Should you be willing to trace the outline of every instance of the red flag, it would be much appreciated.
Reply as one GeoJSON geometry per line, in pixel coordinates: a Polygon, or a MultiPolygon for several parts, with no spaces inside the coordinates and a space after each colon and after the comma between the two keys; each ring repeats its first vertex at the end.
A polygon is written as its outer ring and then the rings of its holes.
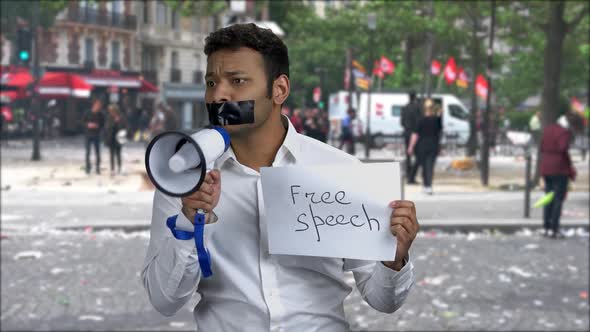
{"type": "Polygon", "coordinates": [[[384,56],[381,56],[380,61],[380,67],[382,72],[386,74],[393,74],[393,73],[395,69],[395,65],[393,61],[384,56]]]}
{"type": "Polygon", "coordinates": [[[440,74],[441,66],[440,62],[436,60],[433,60],[431,64],[431,71],[432,75],[438,75],[440,74]]]}
{"type": "Polygon", "coordinates": [[[467,88],[468,84],[468,80],[464,70],[463,68],[459,67],[458,70],[458,76],[456,81],[456,85],[464,89],[467,88]]]}
{"type": "Polygon", "coordinates": [[[483,99],[487,99],[488,89],[488,84],[486,79],[480,74],[479,74],[476,79],[476,94],[483,99]]]}
{"type": "Polygon", "coordinates": [[[449,58],[445,67],[445,69],[444,73],[447,84],[450,84],[456,80],[457,74],[456,69],[456,65],[454,57],[449,57],[449,58]]]}
{"type": "Polygon", "coordinates": [[[374,61],[373,75],[379,76],[382,80],[384,76],[384,72],[378,61],[374,61]]]}

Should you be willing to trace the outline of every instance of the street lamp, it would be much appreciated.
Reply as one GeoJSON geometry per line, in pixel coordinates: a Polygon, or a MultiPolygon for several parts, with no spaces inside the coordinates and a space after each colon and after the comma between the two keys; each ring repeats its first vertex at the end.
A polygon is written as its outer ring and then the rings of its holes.
{"type": "Polygon", "coordinates": [[[369,159],[370,154],[371,136],[370,122],[371,118],[371,94],[373,77],[372,70],[372,62],[374,57],[373,52],[373,33],[376,28],[376,13],[369,13],[367,17],[367,21],[369,32],[369,50],[370,52],[367,69],[371,71],[371,78],[369,82],[367,94],[368,94],[367,103],[367,112],[366,121],[367,123],[365,135],[365,159],[369,159]]]}

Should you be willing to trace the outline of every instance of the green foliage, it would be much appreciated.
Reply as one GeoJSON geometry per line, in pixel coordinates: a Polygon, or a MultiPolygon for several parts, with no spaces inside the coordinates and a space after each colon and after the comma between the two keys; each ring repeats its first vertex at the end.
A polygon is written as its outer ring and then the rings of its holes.
{"type": "Polygon", "coordinates": [[[174,10],[179,10],[182,16],[210,16],[219,14],[228,8],[227,1],[217,1],[195,0],[165,0],[165,3],[169,6],[174,10]]]}
{"type": "Polygon", "coordinates": [[[58,13],[66,7],[68,2],[65,0],[45,0],[35,1],[3,0],[0,3],[0,25],[3,34],[7,35],[9,39],[13,39],[16,31],[17,21],[19,18],[31,24],[33,9],[35,4],[39,3],[39,22],[41,26],[46,27],[52,26],[58,13]]]}
{"type": "Polygon", "coordinates": [[[528,125],[531,118],[537,110],[530,110],[528,111],[508,111],[504,113],[505,118],[509,119],[510,123],[510,128],[514,130],[526,131],[529,129],[528,125]]]}

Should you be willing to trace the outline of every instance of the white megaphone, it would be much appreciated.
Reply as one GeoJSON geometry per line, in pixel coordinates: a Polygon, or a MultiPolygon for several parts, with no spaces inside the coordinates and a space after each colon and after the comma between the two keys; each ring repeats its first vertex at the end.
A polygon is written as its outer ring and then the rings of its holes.
{"type": "Polygon", "coordinates": [[[145,158],[146,170],[151,181],[161,192],[174,197],[182,197],[187,196],[199,190],[208,170],[212,169],[214,163],[228,148],[230,144],[229,135],[225,129],[218,126],[204,128],[190,135],[181,132],[173,131],[164,132],[156,136],[148,145],[145,158]]]}

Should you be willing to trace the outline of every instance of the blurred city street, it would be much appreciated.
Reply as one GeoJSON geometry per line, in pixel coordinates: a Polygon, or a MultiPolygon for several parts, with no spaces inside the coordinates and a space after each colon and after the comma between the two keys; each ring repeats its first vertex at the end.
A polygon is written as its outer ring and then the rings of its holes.
{"type": "MultiPolygon", "coordinates": [[[[198,294],[176,315],[168,318],[157,313],[151,306],[143,289],[139,275],[149,237],[148,231],[153,191],[144,182],[143,145],[134,142],[125,148],[126,175],[110,176],[106,168],[100,176],[83,172],[83,148],[80,141],[73,138],[43,142],[43,161],[33,163],[29,162],[30,142],[21,140],[2,141],[1,241],[2,257],[2,330],[192,330],[195,326],[191,311],[198,300],[198,294]]],[[[478,184],[477,176],[467,173],[462,176],[440,167],[433,197],[423,194],[418,186],[406,186],[406,197],[415,201],[423,229],[411,250],[416,270],[416,283],[406,304],[396,313],[388,315],[377,312],[364,303],[356,289],[345,301],[345,311],[352,330],[588,330],[588,301],[588,191],[583,189],[571,192],[565,203],[563,219],[565,240],[553,240],[540,236],[540,209],[531,209],[531,219],[523,218],[523,191],[498,190],[501,184],[522,184],[522,162],[515,157],[498,157],[493,160],[492,171],[513,175],[503,177],[502,182],[493,173],[491,189],[478,184]]],[[[394,159],[392,151],[371,151],[375,158],[394,159]]],[[[578,160],[581,179],[588,179],[582,161],[578,160]]],[[[533,202],[543,194],[537,189],[532,195],[533,202]]],[[[355,282],[350,274],[348,281],[351,285],[355,282]]]]}
{"type": "MultiPolygon", "coordinates": [[[[411,330],[415,331],[468,330],[546,330],[587,331],[589,323],[588,290],[588,235],[586,231],[572,229],[565,240],[558,241],[545,238],[534,232],[524,231],[509,235],[485,232],[454,234],[435,232],[422,233],[415,241],[412,251],[416,274],[416,282],[405,305],[393,315],[381,314],[364,303],[356,289],[345,301],[346,316],[353,330],[411,330]]],[[[198,299],[198,294],[174,316],[169,318],[161,315],[152,308],[140,280],[139,274],[149,235],[146,231],[127,233],[120,231],[95,231],[74,231],[21,232],[8,235],[1,240],[2,278],[2,330],[138,330],[194,330],[195,325],[191,311],[198,299]]],[[[354,285],[353,277],[349,274],[348,283],[354,285]]]]}
{"type": "Polygon", "coordinates": [[[589,1],[243,0],[121,0],[81,1],[1,0],[0,11],[0,331],[273,331],[334,331],[345,318],[352,331],[590,331],[590,5],[589,1]],[[341,258],[385,260],[362,285],[358,291],[352,271],[337,279],[339,271],[359,264],[341,258]],[[182,213],[197,220],[205,214],[208,226],[195,222],[191,232],[176,224],[174,201],[155,193],[155,186],[168,196],[182,197],[182,213]],[[414,266],[414,283],[405,303],[394,313],[381,313],[366,303],[390,312],[409,289],[407,269],[394,273],[408,257],[414,266]],[[196,263],[206,277],[209,251],[214,276],[190,294],[196,263]],[[150,237],[153,213],[155,226],[167,224],[166,237],[150,237]],[[141,274],[148,244],[150,249],[146,291],[141,274]],[[198,255],[198,261],[188,260],[180,244],[198,255]],[[210,168],[216,161],[221,179],[210,168]],[[178,298],[191,298],[180,308],[178,298]]]}

